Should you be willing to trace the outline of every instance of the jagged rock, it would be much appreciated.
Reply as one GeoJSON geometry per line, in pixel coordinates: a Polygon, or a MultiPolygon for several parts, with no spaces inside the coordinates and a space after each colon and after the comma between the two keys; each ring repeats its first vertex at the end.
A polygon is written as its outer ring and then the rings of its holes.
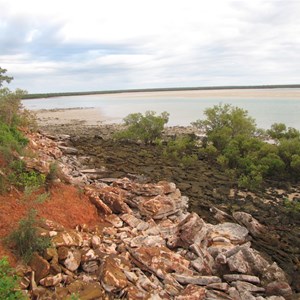
{"type": "Polygon", "coordinates": [[[218,236],[226,237],[228,239],[234,244],[240,244],[245,243],[248,239],[248,230],[244,227],[234,223],[230,223],[226,222],[226,223],[219,224],[212,227],[210,235],[211,239],[218,236]]]}
{"type": "Polygon", "coordinates": [[[184,200],[181,196],[182,195],[177,195],[176,197],[172,197],[169,195],[160,195],[150,198],[145,198],[141,201],[139,202],[138,207],[141,214],[145,216],[153,218],[154,220],[161,219],[165,217],[173,215],[179,212],[183,209],[185,208],[186,204],[184,200]]]}
{"type": "Polygon", "coordinates": [[[123,226],[123,222],[117,215],[111,214],[105,217],[105,221],[109,222],[111,224],[115,227],[117,228],[121,228],[123,226]]]}
{"type": "Polygon", "coordinates": [[[245,258],[242,251],[238,251],[237,253],[231,256],[227,259],[227,263],[231,272],[237,272],[245,274],[247,274],[251,273],[251,268],[245,258]]]}
{"type": "Polygon", "coordinates": [[[29,263],[29,265],[32,269],[34,272],[34,278],[35,282],[40,282],[40,280],[48,275],[50,271],[50,265],[47,260],[46,260],[40,256],[36,253],[34,253],[29,263]]]}
{"type": "Polygon", "coordinates": [[[205,296],[206,292],[207,291],[203,288],[196,285],[189,284],[179,295],[175,297],[175,300],[198,300],[207,299],[205,296]]]}
{"type": "Polygon", "coordinates": [[[53,237],[52,242],[56,247],[63,246],[69,247],[74,246],[78,246],[78,247],[82,245],[83,241],[81,234],[75,231],[76,230],[70,230],[70,229],[63,232],[59,232],[57,236],[53,237]]]}
{"type": "Polygon", "coordinates": [[[231,283],[232,286],[235,286],[238,291],[241,292],[247,291],[255,293],[259,292],[263,292],[266,290],[262,287],[259,287],[251,283],[242,281],[239,281],[231,283]]]}
{"type": "Polygon", "coordinates": [[[182,257],[182,256],[173,252],[166,247],[162,246],[163,247],[141,247],[136,249],[128,248],[130,253],[144,268],[159,277],[163,279],[169,273],[175,272],[179,274],[190,275],[193,273],[189,268],[190,262],[182,257]]]}
{"type": "Polygon", "coordinates": [[[285,298],[286,298],[292,295],[292,290],[290,286],[287,282],[274,281],[274,282],[269,283],[266,287],[266,294],[269,296],[275,295],[276,296],[281,296],[285,298]]]}
{"type": "Polygon", "coordinates": [[[130,241],[130,247],[140,247],[141,245],[143,246],[150,247],[161,246],[165,246],[166,244],[165,240],[160,236],[137,236],[130,241]]]}
{"type": "Polygon", "coordinates": [[[222,282],[220,283],[212,283],[206,286],[207,289],[211,289],[218,290],[222,291],[227,292],[229,288],[229,286],[226,282],[222,282]]]}
{"type": "Polygon", "coordinates": [[[78,269],[79,266],[81,261],[81,253],[79,250],[75,249],[71,250],[69,250],[66,258],[63,263],[65,267],[69,270],[73,272],[78,269]]]}
{"type": "Polygon", "coordinates": [[[72,147],[70,147],[59,145],[58,147],[64,154],[75,155],[79,152],[78,151],[76,148],[72,147]]]}
{"type": "Polygon", "coordinates": [[[124,259],[120,257],[109,255],[104,260],[101,265],[100,274],[100,280],[102,285],[107,292],[115,292],[125,288],[128,284],[128,282],[126,276],[122,270],[127,269],[128,269],[128,263],[124,261],[124,259]]]}
{"type": "Polygon", "coordinates": [[[215,290],[207,290],[206,294],[206,298],[204,299],[213,300],[238,300],[241,298],[232,297],[225,293],[221,291],[215,290]]]}
{"type": "Polygon", "coordinates": [[[257,236],[261,234],[266,231],[266,227],[261,224],[254,218],[249,214],[244,212],[234,212],[233,215],[234,219],[240,224],[246,227],[253,236],[257,236]]]}
{"type": "Polygon", "coordinates": [[[206,237],[207,235],[208,229],[205,222],[195,213],[190,213],[178,226],[178,244],[183,246],[188,247],[193,244],[198,246],[201,247],[205,247],[207,243],[206,237]]]}
{"type": "Polygon", "coordinates": [[[221,281],[221,279],[219,277],[215,276],[194,276],[182,275],[174,273],[173,275],[176,280],[180,283],[185,284],[190,284],[201,285],[205,286],[212,283],[220,283],[221,281]]]}
{"type": "Polygon", "coordinates": [[[249,282],[255,284],[260,284],[260,279],[256,276],[251,275],[237,274],[227,274],[223,276],[224,280],[231,282],[234,281],[244,281],[249,282]]]}
{"type": "Polygon", "coordinates": [[[92,204],[94,204],[98,211],[103,214],[105,215],[109,215],[112,214],[112,210],[97,196],[95,195],[89,195],[89,200],[90,200],[92,204]]]}
{"type": "Polygon", "coordinates": [[[54,276],[51,275],[44,278],[40,280],[40,284],[46,287],[55,286],[57,286],[63,279],[63,275],[60,273],[54,276]]]}
{"type": "Polygon", "coordinates": [[[132,228],[136,228],[136,229],[141,231],[145,230],[149,228],[149,224],[146,222],[142,220],[135,217],[134,215],[130,214],[122,214],[120,217],[122,220],[132,228]]]}
{"type": "Polygon", "coordinates": [[[99,193],[100,199],[107,205],[108,205],[111,210],[115,213],[131,213],[131,210],[128,205],[124,201],[126,193],[123,190],[113,187],[108,186],[103,188],[98,191],[99,193]]]}

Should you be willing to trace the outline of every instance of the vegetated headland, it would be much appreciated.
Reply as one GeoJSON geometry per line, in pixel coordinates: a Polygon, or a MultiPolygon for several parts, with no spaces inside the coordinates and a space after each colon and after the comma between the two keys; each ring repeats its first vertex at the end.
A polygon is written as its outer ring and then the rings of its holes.
{"type": "Polygon", "coordinates": [[[111,94],[128,93],[151,92],[184,91],[219,90],[224,90],[255,89],[271,89],[300,88],[300,84],[287,84],[285,85],[264,85],[242,86],[218,86],[196,87],[182,87],[156,88],[134,89],[108,90],[96,91],[71,92],[66,92],[44,93],[30,93],[22,96],[22,99],[49,98],[53,97],[68,96],[92,95],[103,94],[111,94]]]}

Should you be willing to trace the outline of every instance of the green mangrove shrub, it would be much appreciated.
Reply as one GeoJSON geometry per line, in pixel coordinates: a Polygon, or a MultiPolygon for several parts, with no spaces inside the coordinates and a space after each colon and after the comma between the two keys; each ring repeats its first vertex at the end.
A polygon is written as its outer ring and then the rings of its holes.
{"type": "Polygon", "coordinates": [[[167,123],[169,119],[169,114],[166,112],[164,112],[159,115],[152,111],[147,111],[144,115],[140,113],[134,113],[129,115],[123,119],[126,129],[120,131],[115,133],[114,137],[119,140],[126,140],[141,141],[147,144],[151,144],[161,137],[164,127],[167,123]]]}

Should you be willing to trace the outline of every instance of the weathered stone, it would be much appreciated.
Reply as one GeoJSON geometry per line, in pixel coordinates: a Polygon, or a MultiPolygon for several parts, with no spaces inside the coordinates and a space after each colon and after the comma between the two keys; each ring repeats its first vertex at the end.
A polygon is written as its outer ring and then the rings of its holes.
{"type": "Polygon", "coordinates": [[[241,244],[247,241],[248,237],[248,230],[244,227],[234,223],[230,223],[226,222],[212,227],[210,235],[211,239],[218,236],[226,237],[228,239],[234,244],[241,244]]]}
{"type": "Polygon", "coordinates": [[[238,251],[238,252],[227,259],[227,263],[231,272],[237,272],[245,274],[249,274],[251,272],[251,268],[245,258],[242,251],[238,251]]]}
{"type": "Polygon", "coordinates": [[[205,294],[206,294],[206,290],[203,288],[196,285],[190,284],[179,294],[179,295],[175,297],[175,300],[199,300],[206,299],[205,294]]]}
{"type": "Polygon", "coordinates": [[[50,271],[50,265],[47,260],[46,260],[40,256],[36,253],[34,253],[29,263],[29,265],[32,269],[34,272],[34,278],[36,282],[40,282],[40,280],[48,275],[50,271]]]}
{"type": "Polygon", "coordinates": [[[93,235],[91,241],[91,242],[93,249],[97,249],[101,244],[101,238],[97,235],[93,235]]]}
{"type": "Polygon", "coordinates": [[[79,292],[79,299],[82,300],[89,300],[100,299],[104,299],[105,295],[105,292],[99,283],[93,282],[95,283],[91,283],[85,284],[83,290],[79,292]]]}
{"type": "Polygon", "coordinates": [[[130,214],[122,214],[120,217],[122,220],[132,228],[136,228],[136,229],[141,231],[145,230],[149,228],[149,224],[146,222],[142,220],[135,217],[134,215],[130,214]]]}
{"type": "Polygon", "coordinates": [[[56,298],[60,300],[67,299],[67,297],[69,293],[67,288],[58,286],[58,287],[55,288],[55,292],[56,298]]]}
{"type": "Polygon", "coordinates": [[[159,195],[150,199],[145,197],[144,201],[140,201],[138,208],[142,215],[150,217],[156,220],[157,219],[161,219],[179,212],[180,208],[176,204],[174,200],[169,197],[165,195],[159,195]]]}
{"type": "Polygon", "coordinates": [[[123,260],[116,256],[110,255],[109,256],[105,258],[101,265],[100,274],[100,280],[102,285],[107,292],[115,292],[125,288],[128,284],[127,278],[122,270],[126,268],[126,265],[125,265],[123,260]]]}
{"type": "Polygon", "coordinates": [[[63,263],[67,269],[73,272],[78,269],[79,266],[81,261],[81,253],[79,250],[75,249],[73,250],[69,250],[68,253],[67,257],[64,261],[63,263]]]}
{"type": "Polygon", "coordinates": [[[206,294],[206,298],[204,299],[213,300],[238,300],[241,298],[238,298],[232,297],[225,293],[221,291],[215,290],[207,290],[206,294]]]}
{"type": "Polygon", "coordinates": [[[182,256],[173,252],[166,247],[162,246],[163,247],[141,247],[136,249],[128,248],[131,255],[145,268],[160,278],[164,278],[169,273],[175,272],[179,274],[192,275],[193,272],[189,269],[190,262],[182,257],[182,256]]]}
{"type": "Polygon", "coordinates": [[[87,249],[83,251],[82,252],[81,261],[84,262],[92,261],[93,260],[97,260],[99,259],[99,255],[97,255],[95,251],[92,249],[87,249]]]}
{"type": "Polygon", "coordinates": [[[118,216],[114,214],[111,214],[105,217],[105,221],[109,222],[111,224],[115,227],[117,228],[121,228],[123,226],[123,222],[118,216]]]}
{"type": "Polygon", "coordinates": [[[130,241],[130,247],[138,247],[143,246],[150,247],[161,246],[165,246],[166,244],[165,240],[160,236],[137,236],[130,241]]]}
{"type": "Polygon", "coordinates": [[[269,296],[275,295],[276,296],[281,296],[285,298],[286,298],[292,295],[292,290],[290,286],[287,282],[283,282],[276,281],[269,283],[266,287],[266,294],[269,296]]]}
{"type": "Polygon", "coordinates": [[[240,224],[246,227],[253,236],[257,236],[261,234],[266,231],[266,227],[261,224],[254,218],[249,214],[244,212],[234,212],[233,215],[234,219],[240,224]]]}
{"type": "Polygon", "coordinates": [[[274,262],[273,264],[267,266],[261,273],[262,273],[262,278],[261,276],[262,281],[264,284],[265,285],[274,281],[284,282],[288,282],[285,272],[277,265],[278,264],[274,262]]]}
{"type": "Polygon", "coordinates": [[[58,235],[52,238],[52,243],[57,247],[64,246],[69,247],[74,246],[78,246],[78,247],[82,245],[83,241],[81,234],[77,232],[74,230],[69,229],[63,232],[59,232],[58,235]]]}
{"type": "Polygon", "coordinates": [[[113,213],[112,212],[111,208],[102,201],[99,197],[94,195],[90,195],[89,198],[92,204],[94,204],[98,211],[103,214],[105,215],[109,215],[113,213]]]}
{"type": "Polygon", "coordinates": [[[191,213],[178,225],[178,229],[179,233],[178,236],[179,238],[186,246],[187,247],[193,244],[200,246],[206,246],[207,242],[206,237],[208,230],[205,222],[195,213],[191,213]]]}
{"type": "Polygon", "coordinates": [[[116,188],[108,186],[103,188],[98,191],[100,198],[106,205],[108,205],[111,210],[115,213],[131,213],[131,210],[128,205],[124,202],[126,194],[123,190],[116,188]]]}
{"type": "Polygon", "coordinates": [[[201,285],[205,286],[212,283],[220,283],[221,281],[221,279],[219,277],[215,276],[193,276],[181,275],[174,273],[173,275],[176,280],[180,283],[185,284],[190,284],[201,285]]]}
{"type": "Polygon", "coordinates": [[[65,154],[75,155],[79,152],[78,151],[76,148],[63,146],[61,145],[58,146],[61,151],[65,154]]]}
{"type": "Polygon", "coordinates": [[[136,286],[131,285],[126,289],[127,293],[127,299],[130,300],[139,300],[150,299],[151,295],[145,291],[136,287],[136,286]]]}
{"type": "Polygon", "coordinates": [[[266,290],[262,287],[259,287],[251,283],[242,281],[239,281],[231,283],[232,286],[235,286],[238,291],[241,292],[247,291],[255,293],[259,292],[263,292],[266,290]]]}
{"type": "Polygon", "coordinates": [[[57,286],[63,279],[63,277],[61,273],[58,274],[54,276],[51,275],[44,278],[40,280],[40,284],[46,287],[55,286],[57,286]]]}
{"type": "Polygon", "coordinates": [[[227,292],[229,288],[229,285],[227,283],[223,282],[219,283],[212,283],[206,286],[207,289],[211,289],[218,290],[222,291],[227,292]]]}
{"type": "Polygon", "coordinates": [[[231,282],[234,281],[244,281],[249,282],[255,284],[260,284],[260,279],[256,276],[251,275],[237,274],[227,274],[223,276],[224,280],[231,282]]]}

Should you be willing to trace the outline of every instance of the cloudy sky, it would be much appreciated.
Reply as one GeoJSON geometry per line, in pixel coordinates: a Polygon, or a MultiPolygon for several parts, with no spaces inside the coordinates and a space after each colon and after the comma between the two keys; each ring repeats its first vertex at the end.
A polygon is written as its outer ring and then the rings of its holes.
{"type": "Polygon", "coordinates": [[[194,0],[63,0],[0,0],[0,67],[8,69],[8,73],[15,78],[10,88],[18,87],[33,92],[81,91],[142,88],[232,85],[281,84],[300,84],[300,0],[212,0],[208,1],[194,0]]]}

